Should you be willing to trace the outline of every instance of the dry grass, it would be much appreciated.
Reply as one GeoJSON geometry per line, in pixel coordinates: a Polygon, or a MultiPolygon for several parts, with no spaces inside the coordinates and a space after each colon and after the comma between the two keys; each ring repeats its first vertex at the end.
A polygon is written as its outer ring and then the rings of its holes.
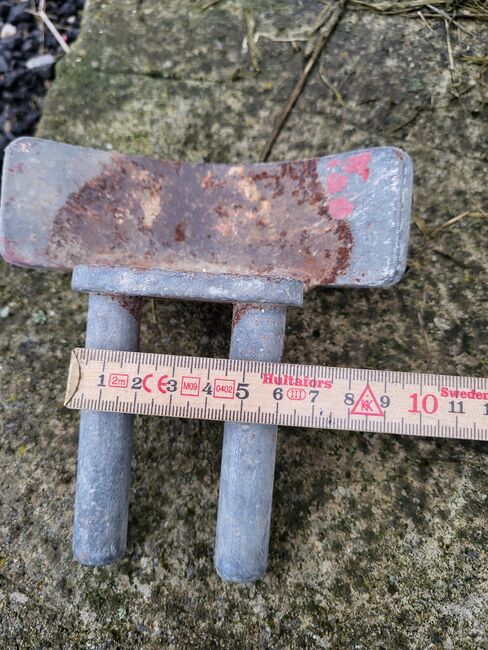
{"type": "MultiPolygon", "coordinates": [[[[448,64],[451,77],[452,93],[457,100],[477,84],[473,83],[463,90],[455,92],[461,85],[456,69],[456,56],[453,48],[450,31],[453,27],[476,40],[481,40],[480,36],[469,30],[470,21],[488,21],[488,0],[330,0],[318,14],[307,33],[293,36],[278,36],[268,35],[257,31],[254,17],[249,10],[244,12],[246,24],[246,38],[252,66],[257,75],[260,71],[260,53],[257,46],[257,42],[260,36],[278,41],[290,41],[295,49],[299,49],[296,41],[305,41],[303,52],[305,62],[302,72],[284,106],[277,117],[262,151],[260,160],[267,160],[278,137],[306,83],[330,36],[346,10],[371,11],[384,15],[399,16],[418,19],[433,33],[428,21],[442,20],[444,24],[448,64]]],[[[488,56],[481,54],[461,56],[458,60],[480,66],[480,72],[477,82],[480,88],[484,85],[483,75],[488,68],[488,56]]],[[[324,70],[320,67],[319,75],[325,85],[329,88],[336,100],[345,108],[346,103],[338,89],[332,84],[324,70]]],[[[417,108],[408,120],[390,130],[389,133],[395,133],[414,121],[422,111],[443,107],[423,106],[417,108]]],[[[201,9],[205,10],[219,4],[222,0],[202,0],[201,9]]]]}
{"type": "Polygon", "coordinates": [[[376,2],[370,2],[367,0],[350,0],[351,4],[366,10],[371,10],[382,14],[395,15],[412,13],[412,17],[418,18],[419,10],[423,13],[423,17],[436,18],[439,13],[435,10],[440,8],[453,19],[459,18],[477,20],[488,20],[488,8],[484,0],[404,0],[397,1],[383,0],[376,2]],[[422,10],[426,10],[425,14],[422,10]]]}
{"type": "Polygon", "coordinates": [[[488,212],[481,210],[469,210],[459,214],[456,216],[449,219],[442,224],[433,228],[429,228],[425,219],[417,215],[413,215],[413,221],[422,234],[427,238],[435,238],[438,234],[454,225],[455,224],[465,219],[471,218],[472,219],[488,219],[488,212]]]}
{"type": "Polygon", "coordinates": [[[252,66],[256,73],[260,73],[260,53],[257,46],[255,36],[255,20],[252,14],[249,10],[245,10],[245,15],[247,31],[247,43],[252,64],[252,66]]]}
{"type": "Polygon", "coordinates": [[[44,40],[44,26],[46,26],[58,43],[63,51],[67,54],[71,51],[66,42],[61,35],[57,28],[52,22],[45,11],[46,5],[46,0],[39,0],[39,4],[37,9],[33,0],[31,1],[31,9],[26,9],[25,11],[35,16],[39,22],[39,26],[42,37],[42,43],[44,40]]]}
{"type": "MultiPolygon", "coordinates": [[[[338,0],[332,4],[331,9],[322,20],[323,11],[316,20],[310,31],[311,37],[311,50],[308,60],[287,101],[284,107],[279,114],[272,130],[261,153],[260,160],[266,161],[291,111],[302,91],[305,85],[309,75],[316,63],[322,51],[342,16],[346,8],[347,0],[338,0]],[[317,29],[317,34],[312,33],[314,29],[317,29]]],[[[306,47],[306,55],[309,51],[306,47]]]]}

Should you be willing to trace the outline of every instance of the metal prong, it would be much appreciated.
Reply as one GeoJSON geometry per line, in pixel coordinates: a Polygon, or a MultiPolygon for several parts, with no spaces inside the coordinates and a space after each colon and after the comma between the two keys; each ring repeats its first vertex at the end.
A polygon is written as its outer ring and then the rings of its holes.
{"type": "MultiPolygon", "coordinates": [[[[106,413],[94,411],[81,411],[74,524],[73,552],[76,560],[87,565],[104,565],[114,562],[122,557],[126,547],[132,442],[133,415],[106,413]]],[[[137,351],[139,342],[140,308],[140,299],[117,296],[90,294],[89,298],[86,346],[90,348],[137,351]]],[[[107,377],[99,380],[106,383],[107,377]]]]}
{"type": "MultiPolygon", "coordinates": [[[[273,425],[242,424],[227,422],[224,428],[224,434],[215,557],[216,570],[223,579],[233,582],[252,582],[263,576],[267,566],[277,434],[277,427],[273,425]]],[[[230,358],[273,361],[279,361],[282,355],[286,316],[286,306],[240,305],[234,307],[233,328],[231,343],[230,358]]]]}

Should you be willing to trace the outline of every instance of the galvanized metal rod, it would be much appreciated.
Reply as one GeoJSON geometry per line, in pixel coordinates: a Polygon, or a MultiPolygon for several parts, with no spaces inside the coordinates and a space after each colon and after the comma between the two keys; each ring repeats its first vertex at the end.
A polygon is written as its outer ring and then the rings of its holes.
{"type": "MultiPolygon", "coordinates": [[[[277,434],[277,427],[273,425],[240,424],[227,422],[224,427],[224,437],[217,525],[215,560],[216,570],[223,579],[233,582],[251,582],[260,578],[266,572],[269,541],[277,434]]],[[[286,317],[286,306],[236,305],[234,309],[230,358],[267,361],[279,361],[282,355],[286,317]]]]}
{"type": "MultiPolygon", "coordinates": [[[[81,411],[74,524],[73,551],[75,559],[85,565],[107,565],[123,557],[126,547],[133,421],[133,415],[105,413],[93,411],[81,411]]],[[[140,299],[123,296],[89,294],[86,347],[138,351],[140,318],[140,299]]],[[[101,381],[106,382],[108,378],[102,377],[101,381]]]]}
{"type": "MultiPolygon", "coordinates": [[[[124,295],[230,302],[234,302],[234,327],[231,346],[231,358],[279,361],[282,351],[287,306],[301,306],[303,299],[303,284],[297,280],[283,278],[169,271],[160,269],[145,271],[131,269],[79,266],[74,269],[72,283],[73,290],[101,293],[113,302],[115,296],[120,296],[120,305],[124,306],[124,295]]],[[[223,578],[236,581],[256,580],[265,571],[268,543],[277,427],[227,424],[225,428],[223,464],[216,558],[217,567],[223,578]],[[256,530],[263,539],[255,540],[256,530]]],[[[119,440],[123,426],[130,432],[132,419],[117,422],[114,415],[85,413],[82,418],[82,434],[80,440],[80,482],[87,473],[89,485],[97,486],[95,490],[103,496],[96,501],[110,503],[102,494],[107,481],[97,479],[99,471],[95,464],[84,469],[83,439],[86,435],[89,457],[92,445],[100,445],[104,465],[109,467],[107,480],[116,486],[112,490],[117,493],[116,478],[109,475],[125,467],[125,478],[119,482],[125,488],[113,497],[122,515],[116,517],[120,530],[109,519],[109,512],[92,513],[90,488],[78,487],[75,544],[75,555],[84,563],[101,564],[115,560],[122,555],[125,544],[126,516],[123,494],[127,494],[129,481],[130,447],[119,440]],[[120,539],[110,553],[90,549],[108,547],[107,541],[94,543],[92,539],[101,537],[105,524],[97,528],[96,519],[106,518],[114,540],[118,534],[120,539]],[[111,467],[106,459],[112,455],[110,430],[123,459],[111,467]]],[[[109,344],[106,339],[110,332],[105,324],[92,340],[87,338],[87,346],[130,350],[127,341],[113,341],[109,344]]],[[[99,319],[94,317],[93,328],[99,324],[99,319]]],[[[104,509],[95,503],[95,508],[104,509]]],[[[131,437],[128,432],[126,443],[131,437]]]]}

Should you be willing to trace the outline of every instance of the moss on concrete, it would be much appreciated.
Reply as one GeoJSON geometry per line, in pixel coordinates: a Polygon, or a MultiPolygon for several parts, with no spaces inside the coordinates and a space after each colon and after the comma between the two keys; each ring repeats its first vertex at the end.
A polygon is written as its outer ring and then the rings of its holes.
{"type": "MultiPolygon", "coordinates": [[[[83,342],[85,298],[70,292],[68,277],[2,267],[0,307],[10,306],[10,314],[0,321],[0,489],[2,495],[0,593],[5,647],[352,648],[481,648],[488,640],[487,586],[487,445],[341,432],[282,429],[278,452],[269,573],[254,587],[222,584],[213,571],[212,560],[222,426],[216,423],[139,418],[136,426],[128,556],[118,566],[88,570],[71,562],[70,539],[75,469],[77,416],[61,407],[69,350],[83,342]]],[[[203,13],[195,2],[124,1],[113,3],[92,0],[87,9],[81,37],[58,71],[58,77],[47,99],[40,135],[69,142],[192,160],[255,160],[302,66],[302,54],[289,43],[260,36],[261,72],[256,74],[243,44],[246,27],[241,3],[225,0],[203,13]]],[[[419,20],[385,17],[349,10],[321,57],[321,70],[342,92],[348,107],[338,103],[315,69],[274,149],[274,159],[308,156],[385,143],[400,145],[413,156],[416,172],[415,214],[433,227],[462,212],[482,207],[488,149],[486,109],[474,69],[459,59],[468,41],[474,52],[487,36],[475,23],[468,28],[479,36],[454,41],[455,85],[449,76],[443,22],[431,22],[431,32],[419,20]]],[[[413,228],[409,269],[401,284],[390,290],[360,291],[316,290],[307,296],[304,310],[290,312],[285,355],[288,361],[480,375],[488,372],[486,221],[465,218],[430,242],[413,228]]],[[[228,348],[230,312],[226,306],[157,303],[154,312],[146,305],[142,349],[223,357],[228,348]]],[[[283,3],[245,3],[255,17],[256,31],[277,38],[303,35],[323,5],[317,2],[283,3]]]]}

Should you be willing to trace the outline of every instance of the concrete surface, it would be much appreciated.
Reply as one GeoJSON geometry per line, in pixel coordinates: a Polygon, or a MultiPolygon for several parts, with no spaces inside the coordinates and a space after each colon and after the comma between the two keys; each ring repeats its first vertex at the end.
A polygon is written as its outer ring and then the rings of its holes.
{"type": "MultiPolygon", "coordinates": [[[[83,343],[86,298],[70,291],[68,277],[1,266],[0,308],[10,308],[0,322],[0,581],[1,641],[4,648],[355,648],[475,649],[488,647],[488,465],[486,444],[328,431],[280,430],[269,568],[266,578],[253,586],[230,586],[220,581],[212,567],[222,427],[216,423],[139,418],[136,423],[128,555],[119,565],[100,569],[82,568],[70,559],[78,415],[61,407],[70,349],[83,343]]],[[[280,39],[304,35],[323,5],[313,1],[244,3],[256,23],[261,71],[257,74],[243,45],[247,27],[242,2],[225,0],[203,12],[194,1],[122,0],[118,3],[90,0],[80,39],[58,69],[58,77],[47,99],[40,135],[65,141],[166,157],[228,162],[257,159],[278,109],[283,105],[303,65],[303,53],[280,39]]],[[[487,208],[485,191],[488,144],[486,89],[478,79],[480,68],[460,57],[482,52],[487,23],[463,22],[473,35],[450,28],[455,68],[451,79],[444,21],[389,17],[350,8],[320,58],[321,71],[342,93],[346,106],[336,100],[315,69],[272,153],[274,159],[311,156],[370,145],[393,144],[408,150],[415,163],[415,215],[420,225],[437,226],[460,213],[487,208]]],[[[309,294],[303,310],[290,310],[284,357],[289,361],[479,375],[488,375],[486,220],[465,217],[430,240],[413,227],[409,270],[401,284],[389,291],[316,290],[309,294]]],[[[163,302],[145,305],[142,350],[213,356],[227,355],[231,309],[223,306],[163,302]]]]}

